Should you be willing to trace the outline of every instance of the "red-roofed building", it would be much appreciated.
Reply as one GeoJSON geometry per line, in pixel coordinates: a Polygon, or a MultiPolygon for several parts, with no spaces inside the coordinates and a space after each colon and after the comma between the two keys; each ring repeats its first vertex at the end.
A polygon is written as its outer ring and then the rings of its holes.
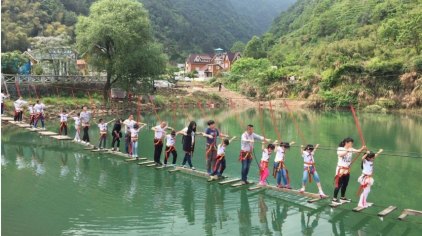
{"type": "Polygon", "coordinates": [[[214,55],[206,54],[191,54],[187,59],[185,65],[185,72],[188,73],[195,71],[199,71],[198,72],[206,65],[211,63],[213,56],[214,55]]]}
{"type": "Polygon", "coordinates": [[[234,53],[230,52],[223,52],[223,49],[215,49],[215,53],[211,54],[191,54],[187,59],[185,65],[185,72],[188,73],[195,71],[197,71],[199,77],[212,77],[218,72],[229,71],[235,61],[239,59],[241,56],[239,52],[234,53]]]}
{"type": "Polygon", "coordinates": [[[240,52],[233,53],[231,52],[227,52],[229,53],[225,53],[223,57],[223,66],[224,70],[229,71],[230,71],[232,66],[235,61],[241,58],[240,52]]]}

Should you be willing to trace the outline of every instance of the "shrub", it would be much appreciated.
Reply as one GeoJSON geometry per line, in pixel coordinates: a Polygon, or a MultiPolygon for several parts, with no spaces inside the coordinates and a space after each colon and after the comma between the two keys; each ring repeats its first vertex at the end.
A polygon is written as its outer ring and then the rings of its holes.
{"type": "Polygon", "coordinates": [[[386,113],[387,111],[388,110],[378,105],[368,105],[370,106],[366,106],[363,110],[364,112],[373,113],[386,113]]]}
{"type": "Polygon", "coordinates": [[[396,101],[392,100],[393,99],[384,98],[380,98],[376,101],[375,105],[377,105],[384,108],[393,108],[397,106],[397,105],[396,101]]]}

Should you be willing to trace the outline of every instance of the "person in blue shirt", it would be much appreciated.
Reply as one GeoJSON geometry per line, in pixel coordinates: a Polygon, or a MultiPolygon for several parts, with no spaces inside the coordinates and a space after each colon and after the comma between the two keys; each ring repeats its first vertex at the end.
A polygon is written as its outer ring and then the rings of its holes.
{"type": "Polygon", "coordinates": [[[217,156],[217,144],[216,146],[217,141],[217,137],[228,137],[227,135],[220,133],[218,129],[215,127],[216,125],[214,120],[211,120],[207,122],[208,127],[205,131],[205,133],[202,133],[204,137],[206,137],[206,166],[207,172],[210,176],[212,174],[213,170],[212,170],[215,165],[217,156]]]}

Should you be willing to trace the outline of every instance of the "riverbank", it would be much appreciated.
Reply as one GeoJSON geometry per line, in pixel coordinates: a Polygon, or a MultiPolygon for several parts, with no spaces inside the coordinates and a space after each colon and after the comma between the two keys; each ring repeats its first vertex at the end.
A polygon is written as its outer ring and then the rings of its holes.
{"type": "MultiPolygon", "coordinates": [[[[53,116],[60,113],[62,109],[71,110],[79,110],[84,105],[93,110],[98,114],[113,114],[127,112],[135,112],[139,109],[143,111],[163,110],[165,108],[174,109],[181,108],[193,108],[204,109],[224,107],[236,108],[238,110],[243,110],[258,107],[258,103],[264,108],[278,110],[286,110],[287,108],[293,110],[335,110],[348,109],[348,107],[341,107],[333,108],[323,105],[323,100],[314,99],[310,98],[306,99],[296,99],[284,98],[270,99],[266,98],[261,100],[254,97],[248,97],[238,92],[229,89],[223,86],[221,90],[217,87],[205,82],[179,82],[176,88],[157,88],[155,95],[135,95],[130,98],[117,100],[113,100],[105,106],[103,104],[102,95],[93,93],[91,97],[73,97],[59,96],[42,97],[41,99],[44,104],[48,106],[48,113],[53,116]],[[138,97],[141,99],[139,104],[138,97]]],[[[395,113],[422,116],[422,108],[417,108],[399,109],[375,104],[366,106],[357,106],[356,109],[370,113],[395,113]]],[[[6,113],[13,116],[13,101],[6,99],[6,113]]],[[[35,103],[36,98],[23,98],[31,103],[35,103]]]]}

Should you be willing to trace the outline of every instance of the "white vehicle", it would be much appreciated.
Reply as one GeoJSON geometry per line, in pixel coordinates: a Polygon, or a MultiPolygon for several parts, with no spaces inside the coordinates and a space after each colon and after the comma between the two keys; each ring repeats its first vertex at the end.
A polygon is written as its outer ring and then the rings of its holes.
{"type": "Polygon", "coordinates": [[[175,84],[169,82],[164,80],[155,80],[154,82],[154,86],[157,88],[171,88],[175,87],[175,84]]]}

